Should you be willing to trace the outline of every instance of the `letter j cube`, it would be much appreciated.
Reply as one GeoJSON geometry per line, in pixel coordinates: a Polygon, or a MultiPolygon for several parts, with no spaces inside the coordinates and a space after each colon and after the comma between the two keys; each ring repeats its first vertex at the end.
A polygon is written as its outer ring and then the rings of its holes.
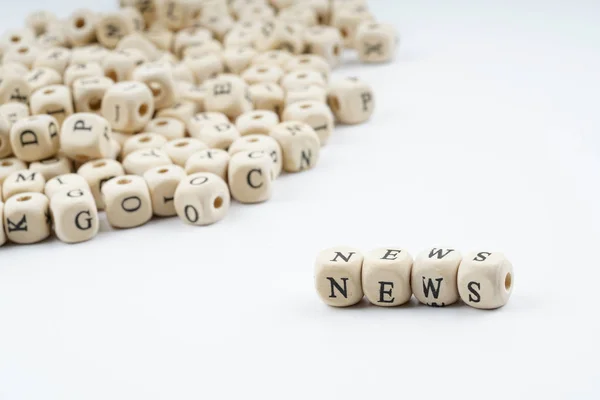
{"type": "Polygon", "coordinates": [[[346,307],[354,305],[360,302],[363,297],[363,291],[361,275],[363,262],[363,256],[358,250],[347,247],[335,247],[321,251],[317,257],[315,267],[315,284],[317,292],[320,297],[326,304],[336,307],[346,307]]]}

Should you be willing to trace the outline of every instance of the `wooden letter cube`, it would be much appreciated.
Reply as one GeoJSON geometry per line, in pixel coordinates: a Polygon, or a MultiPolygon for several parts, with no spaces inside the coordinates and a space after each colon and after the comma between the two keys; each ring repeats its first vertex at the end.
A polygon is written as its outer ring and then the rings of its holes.
{"type": "Polygon", "coordinates": [[[64,74],[64,81],[65,85],[71,88],[74,82],[78,79],[85,78],[101,77],[105,74],[100,64],[96,62],[85,62],[87,63],[72,64],[67,68],[64,74]]]}
{"type": "Polygon", "coordinates": [[[320,252],[317,257],[315,265],[315,286],[318,294],[322,301],[331,306],[340,307],[346,307],[354,305],[360,302],[363,297],[363,290],[361,274],[363,263],[363,256],[358,250],[347,247],[334,247],[320,252]]]}
{"type": "Polygon", "coordinates": [[[73,166],[71,160],[64,156],[57,157],[31,163],[28,170],[40,173],[45,179],[47,181],[57,176],[61,175],[68,174],[73,171],[73,166]]]}
{"type": "Polygon", "coordinates": [[[136,68],[133,72],[132,76],[133,80],[145,83],[151,90],[154,100],[154,108],[159,109],[170,107],[175,104],[177,95],[176,83],[173,77],[171,68],[159,63],[147,63],[136,68]]]}
{"type": "Polygon", "coordinates": [[[12,158],[7,158],[0,160],[0,184],[2,184],[8,176],[9,176],[13,173],[18,171],[27,170],[27,165],[22,161],[14,157],[10,157],[12,158]]]}
{"type": "Polygon", "coordinates": [[[106,119],[95,114],[87,113],[78,113],[72,115],[64,121],[61,131],[60,144],[61,142],[61,150],[70,158],[76,161],[84,163],[90,160],[104,158],[108,158],[112,151],[111,143],[112,133],[110,125],[106,119]]]}
{"type": "Polygon", "coordinates": [[[152,168],[145,172],[143,176],[148,186],[151,195],[152,205],[154,215],[162,217],[176,216],[174,199],[176,190],[181,181],[187,176],[182,167],[175,165],[170,166],[161,166],[152,168]]]}
{"type": "Polygon", "coordinates": [[[274,178],[272,170],[272,161],[269,155],[263,151],[243,151],[233,155],[230,161],[228,173],[228,179],[231,195],[234,199],[242,203],[258,203],[266,201],[272,196],[272,182],[274,178]]]}
{"type": "Polygon", "coordinates": [[[104,14],[98,20],[96,26],[96,35],[99,42],[106,48],[114,49],[122,38],[134,32],[144,30],[145,24],[142,14],[136,9],[132,7],[125,7],[115,12],[104,14]]]}
{"type": "Polygon", "coordinates": [[[67,192],[75,189],[79,189],[85,191],[90,191],[90,187],[88,183],[84,177],[80,175],[73,173],[67,173],[69,174],[61,175],[57,176],[47,181],[44,191],[45,195],[51,200],[54,195],[61,192],[67,192]]]}
{"type": "Polygon", "coordinates": [[[278,115],[282,112],[284,106],[285,96],[285,92],[279,85],[271,83],[261,83],[253,85],[249,88],[254,105],[254,108],[258,110],[264,110],[271,111],[278,115]]]}
{"type": "Polygon", "coordinates": [[[67,35],[71,44],[76,47],[85,45],[93,42],[96,38],[96,31],[97,15],[92,11],[85,9],[78,9],[71,14],[68,20],[67,26],[65,27],[67,35]]]}
{"type": "Polygon", "coordinates": [[[51,85],[36,91],[31,97],[30,101],[31,113],[34,114],[48,114],[56,118],[59,126],[61,126],[63,121],[74,112],[72,95],[70,90],[67,86],[61,85],[51,85]]]}
{"type": "Polygon", "coordinates": [[[17,121],[11,128],[10,139],[12,150],[15,156],[24,161],[31,162],[46,159],[55,156],[59,149],[58,121],[53,117],[48,115],[37,115],[17,121]]]}
{"type": "Polygon", "coordinates": [[[506,258],[502,253],[482,251],[467,254],[463,259],[458,270],[458,291],[461,298],[466,304],[472,307],[480,309],[495,309],[504,306],[508,301],[512,293],[514,282],[514,276],[512,264],[506,258]]]}
{"type": "Polygon", "coordinates": [[[147,56],[139,50],[130,48],[112,52],[103,59],[102,64],[104,75],[116,83],[117,82],[127,81],[132,79],[132,74],[135,68],[143,64],[148,61],[147,56]]]}
{"type": "Polygon", "coordinates": [[[243,81],[224,79],[215,79],[207,85],[208,91],[205,100],[205,108],[207,111],[220,112],[232,119],[236,118],[240,115],[253,109],[253,105],[248,86],[243,81]]]}
{"type": "Polygon", "coordinates": [[[102,102],[106,92],[114,83],[110,78],[102,77],[92,77],[88,78],[80,78],[74,81],[72,90],[76,112],[83,112],[101,114],[102,102]]]}
{"type": "Polygon", "coordinates": [[[281,80],[284,75],[284,72],[282,68],[276,65],[264,65],[260,64],[251,66],[244,71],[241,76],[249,85],[260,83],[273,83],[277,84],[281,80]]]}
{"type": "Polygon", "coordinates": [[[409,301],[412,296],[411,283],[411,274],[413,262],[412,256],[405,250],[395,247],[376,249],[366,254],[364,258],[362,273],[363,290],[368,300],[374,305],[388,307],[402,305],[409,301]]]}
{"type": "Polygon", "coordinates": [[[335,125],[334,121],[334,117],[330,109],[327,105],[317,101],[307,101],[303,102],[299,102],[289,105],[285,110],[283,114],[283,121],[295,121],[302,122],[311,126],[318,136],[322,147],[326,144],[333,131],[335,125]]]}
{"type": "Polygon", "coordinates": [[[43,193],[45,184],[46,182],[42,174],[34,171],[24,170],[14,172],[8,176],[6,178],[3,183],[2,190],[3,198],[6,200],[15,195],[27,192],[34,192],[43,193]]]}
{"type": "Polygon", "coordinates": [[[368,21],[362,23],[358,28],[355,40],[355,47],[358,51],[359,58],[362,62],[371,63],[379,63],[392,61],[394,59],[398,42],[398,37],[393,25],[377,23],[372,21],[368,21]]]}
{"type": "Polygon", "coordinates": [[[279,116],[272,111],[262,110],[258,110],[245,113],[239,116],[236,121],[236,126],[241,135],[260,134],[268,135],[273,128],[279,124],[279,116]]]}
{"type": "Polygon", "coordinates": [[[169,141],[184,138],[186,133],[186,129],[185,125],[186,124],[175,118],[167,117],[159,117],[152,120],[148,123],[144,129],[144,131],[158,134],[162,136],[169,141]]]}
{"type": "Polygon", "coordinates": [[[318,162],[320,154],[320,141],[315,131],[308,125],[301,122],[292,121],[286,122],[280,124],[272,130],[270,136],[274,138],[278,142],[281,147],[283,155],[283,169],[287,172],[299,172],[313,168],[318,162]]]}
{"type": "Polygon", "coordinates": [[[230,195],[228,185],[218,176],[211,173],[195,173],[184,178],[179,185],[175,193],[175,206],[178,216],[185,222],[189,224],[201,226],[213,224],[224,218],[230,206],[230,195]]]}
{"type": "Polygon", "coordinates": [[[147,223],[151,218],[153,213],[150,193],[147,185],[144,179],[140,176],[126,175],[115,179],[112,179],[103,186],[102,190],[107,218],[110,225],[116,228],[133,228],[147,223]]]}
{"type": "Polygon", "coordinates": [[[304,39],[306,43],[307,53],[318,55],[325,59],[331,67],[335,67],[340,63],[343,47],[342,37],[339,30],[333,27],[325,26],[315,26],[306,29],[304,33],[304,39]]]}
{"type": "Polygon", "coordinates": [[[184,138],[171,141],[162,146],[161,150],[163,150],[175,164],[183,167],[191,156],[199,151],[207,149],[206,144],[199,140],[194,138],[184,138]]]}
{"type": "Polygon", "coordinates": [[[91,239],[97,235],[99,228],[99,224],[98,211],[93,196],[89,191],[80,189],[74,189],[67,191],[63,191],[53,196],[50,202],[50,209],[54,224],[54,230],[57,237],[62,241],[66,243],[80,243],[91,239]]]}
{"type": "Polygon", "coordinates": [[[219,149],[206,149],[197,152],[190,156],[185,165],[185,172],[189,175],[202,172],[207,172],[215,174],[225,181],[227,181],[227,174],[230,158],[229,152],[219,149]]]}
{"type": "Polygon", "coordinates": [[[141,176],[150,169],[155,167],[172,165],[173,163],[167,154],[163,151],[159,149],[140,149],[142,150],[137,150],[127,155],[123,161],[123,166],[127,174],[131,174],[141,176]]]}
{"type": "Polygon", "coordinates": [[[374,110],[375,104],[374,94],[372,88],[366,83],[356,78],[348,78],[331,83],[329,87],[328,99],[328,103],[330,107],[339,121],[345,124],[356,124],[366,122],[371,116],[374,110]]]}
{"type": "Polygon", "coordinates": [[[119,131],[127,133],[135,133],[144,128],[151,119],[154,113],[154,104],[152,92],[144,83],[127,81],[118,83],[109,88],[106,92],[102,104],[102,115],[110,122],[113,129],[119,131]]]}
{"type": "Polygon", "coordinates": [[[98,209],[101,210],[105,207],[102,195],[102,189],[105,183],[114,178],[124,175],[125,173],[120,163],[111,159],[104,159],[87,162],[78,169],[77,173],[85,178],[90,188],[96,202],[98,209]]]}
{"type": "Polygon", "coordinates": [[[454,249],[440,248],[432,248],[424,251],[417,256],[413,265],[411,284],[415,297],[422,303],[434,307],[442,307],[450,305],[454,303],[458,300],[459,296],[457,284],[457,275],[460,262],[462,258],[460,253],[454,249]]]}
{"type": "Polygon", "coordinates": [[[235,141],[229,148],[229,154],[232,155],[244,151],[264,151],[271,157],[273,165],[272,166],[272,177],[275,179],[280,176],[283,166],[283,159],[281,147],[277,141],[273,137],[260,134],[250,134],[252,135],[247,135],[235,141]]]}
{"type": "Polygon", "coordinates": [[[167,139],[160,135],[156,133],[140,133],[142,134],[131,135],[123,144],[121,154],[123,158],[127,157],[130,154],[135,151],[145,149],[156,149],[160,148],[167,143],[167,139]]]}
{"type": "Polygon", "coordinates": [[[6,200],[4,207],[4,227],[8,240],[14,243],[23,244],[30,244],[39,242],[47,238],[50,234],[51,222],[51,218],[49,210],[49,202],[46,196],[40,193],[23,193],[6,200]]]}

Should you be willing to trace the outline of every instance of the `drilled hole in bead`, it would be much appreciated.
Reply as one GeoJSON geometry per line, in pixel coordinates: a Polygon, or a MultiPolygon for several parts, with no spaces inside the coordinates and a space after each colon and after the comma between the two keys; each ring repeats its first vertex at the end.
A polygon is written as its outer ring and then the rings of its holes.
{"type": "Polygon", "coordinates": [[[177,142],[179,143],[175,144],[176,145],[174,146],[179,148],[188,146],[189,143],[184,141],[185,142],[177,142]]]}
{"type": "Polygon", "coordinates": [[[300,79],[305,79],[309,76],[305,73],[302,73],[296,76],[300,79]]]}
{"type": "Polygon", "coordinates": [[[370,27],[368,28],[372,29],[376,29],[380,26],[377,24],[372,24],[368,26],[370,27]]]}
{"type": "Polygon", "coordinates": [[[106,166],[106,162],[102,161],[96,163],[92,166],[95,168],[100,168],[106,166]]]}
{"type": "Polygon", "coordinates": [[[121,179],[117,181],[117,184],[122,185],[130,184],[131,182],[131,180],[129,179],[121,179]]]}
{"type": "Polygon", "coordinates": [[[21,37],[19,36],[15,35],[13,36],[12,36],[10,40],[11,40],[12,43],[19,43],[21,41],[21,37]]]}
{"type": "Polygon", "coordinates": [[[330,98],[329,96],[328,102],[331,108],[335,111],[339,111],[340,107],[339,99],[337,97],[333,96],[331,96],[330,98]]]}
{"type": "Polygon", "coordinates": [[[155,82],[151,82],[148,86],[152,92],[153,96],[156,97],[160,96],[162,93],[162,89],[161,85],[155,82]]]}
{"type": "Polygon", "coordinates": [[[18,49],[18,52],[21,54],[25,54],[29,52],[29,48],[27,47],[22,47],[18,49]]]}
{"type": "Polygon", "coordinates": [[[88,105],[90,110],[93,111],[99,111],[101,108],[102,103],[102,99],[97,98],[93,98],[89,100],[88,105]]]}
{"type": "Polygon", "coordinates": [[[80,17],[75,20],[75,27],[79,29],[85,27],[86,23],[85,19],[80,17]]]}
{"type": "Polygon", "coordinates": [[[30,200],[31,200],[32,197],[30,196],[22,196],[17,199],[18,202],[24,202],[30,200]]]}
{"type": "Polygon", "coordinates": [[[149,108],[147,104],[143,104],[139,106],[138,113],[140,116],[144,116],[148,113],[149,109],[149,108]]]}
{"type": "Polygon", "coordinates": [[[165,121],[164,120],[157,122],[156,125],[159,126],[164,126],[168,125],[168,121],[165,121]]]}
{"type": "Polygon", "coordinates": [[[118,77],[116,71],[111,69],[111,70],[106,71],[105,75],[109,78],[115,82],[119,81],[118,80],[118,77]]]}
{"type": "Polygon", "coordinates": [[[54,90],[52,89],[48,89],[44,91],[43,94],[46,95],[50,95],[54,93],[54,90]]]}
{"type": "Polygon", "coordinates": [[[347,29],[346,28],[342,28],[341,30],[340,28],[340,32],[343,37],[346,38],[349,36],[349,33],[347,29]]]}
{"type": "Polygon", "coordinates": [[[168,172],[170,170],[166,168],[164,168],[157,171],[160,174],[164,174],[168,172]]]}
{"type": "Polygon", "coordinates": [[[0,165],[3,167],[8,167],[13,165],[13,162],[11,161],[2,161],[0,165]]]}
{"type": "Polygon", "coordinates": [[[254,120],[258,120],[263,118],[263,115],[255,115],[251,118],[254,120]]]}
{"type": "Polygon", "coordinates": [[[192,14],[192,19],[198,19],[201,15],[201,11],[199,10],[195,10],[192,14]]]}
{"type": "Polygon", "coordinates": [[[310,60],[306,58],[303,58],[299,60],[299,63],[304,64],[309,63],[310,61],[310,60]]]}
{"type": "Polygon", "coordinates": [[[137,140],[141,143],[146,143],[151,141],[152,140],[151,137],[147,136],[145,136],[140,138],[137,140]]]}
{"type": "Polygon", "coordinates": [[[248,138],[247,141],[251,143],[259,142],[258,141],[258,139],[256,138],[248,138]]]}
{"type": "Polygon", "coordinates": [[[339,45],[335,45],[333,48],[333,52],[334,56],[338,57],[340,54],[340,49],[339,45]]]}
{"type": "Polygon", "coordinates": [[[299,107],[302,109],[308,109],[312,107],[312,105],[310,104],[304,104],[299,107]]]}
{"type": "Polygon", "coordinates": [[[219,196],[220,197],[215,198],[214,202],[213,203],[215,209],[218,209],[222,207],[223,205],[223,198],[219,196]]]}
{"type": "Polygon", "coordinates": [[[506,278],[505,276],[505,281],[504,283],[506,292],[507,291],[509,291],[512,285],[512,277],[511,273],[507,273],[506,278]]]}
{"type": "Polygon", "coordinates": [[[260,67],[262,68],[258,68],[257,71],[259,73],[264,73],[268,72],[268,69],[264,67],[260,67]]]}

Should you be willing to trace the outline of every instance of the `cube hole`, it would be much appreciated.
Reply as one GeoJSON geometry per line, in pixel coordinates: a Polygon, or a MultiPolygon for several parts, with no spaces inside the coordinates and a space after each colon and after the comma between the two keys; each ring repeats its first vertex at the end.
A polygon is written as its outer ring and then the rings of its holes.
{"type": "Polygon", "coordinates": [[[181,141],[183,142],[179,142],[175,144],[175,147],[179,147],[179,148],[188,146],[189,143],[186,141],[181,141]]]}
{"type": "Polygon", "coordinates": [[[6,167],[14,165],[12,161],[5,160],[4,162],[3,160],[1,164],[0,164],[2,167],[6,167]]]}
{"type": "Polygon", "coordinates": [[[160,174],[164,174],[168,172],[170,170],[166,168],[164,168],[157,171],[160,174]]]}
{"type": "Polygon", "coordinates": [[[50,95],[54,93],[54,90],[52,89],[48,89],[44,91],[43,94],[46,95],[50,95]]]}
{"type": "Polygon", "coordinates": [[[89,109],[93,111],[98,111],[101,109],[102,103],[102,99],[98,98],[93,98],[89,100],[88,105],[89,109]]]}
{"type": "Polygon", "coordinates": [[[336,44],[333,48],[333,52],[334,56],[339,57],[340,55],[340,46],[336,44]]]}
{"type": "Polygon", "coordinates": [[[248,137],[247,142],[251,143],[255,143],[259,141],[258,138],[249,138],[248,137]]]}
{"type": "Polygon", "coordinates": [[[92,166],[95,168],[100,168],[106,166],[106,162],[102,161],[98,162],[97,162],[92,166]]]}
{"type": "Polygon", "coordinates": [[[510,272],[505,276],[505,281],[504,283],[506,292],[507,291],[509,291],[512,285],[512,276],[510,272]]]}
{"type": "Polygon", "coordinates": [[[137,140],[141,143],[146,143],[151,141],[152,139],[152,138],[148,136],[144,136],[140,138],[137,140]]]}
{"type": "Polygon", "coordinates": [[[328,98],[328,102],[331,108],[336,112],[340,110],[340,104],[339,99],[335,96],[331,96],[328,98]]]}
{"type": "Polygon", "coordinates": [[[13,35],[10,40],[11,40],[12,43],[19,43],[21,41],[21,37],[17,35],[13,35]]]}
{"type": "Polygon", "coordinates": [[[155,82],[150,82],[148,85],[154,97],[159,97],[162,93],[163,92],[162,87],[159,83],[155,82]]]}
{"type": "Polygon", "coordinates": [[[115,82],[119,81],[118,80],[118,77],[116,71],[112,69],[106,71],[105,75],[109,78],[115,82]]]}
{"type": "Polygon", "coordinates": [[[23,202],[31,200],[32,197],[30,196],[22,196],[17,199],[18,202],[23,202]]]}
{"type": "Polygon", "coordinates": [[[81,28],[85,27],[86,23],[85,19],[81,17],[80,17],[75,20],[75,27],[79,29],[83,29],[81,28]]]}
{"type": "Polygon", "coordinates": [[[259,120],[263,118],[263,115],[262,115],[258,114],[260,115],[255,115],[251,118],[254,120],[259,120]]]}
{"type": "Polygon", "coordinates": [[[117,184],[122,185],[126,185],[131,183],[131,180],[129,179],[121,179],[117,181],[117,184]]]}
{"type": "Polygon", "coordinates": [[[22,47],[18,49],[18,53],[23,54],[25,54],[29,52],[29,48],[27,47],[22,47]]]}
{"type": "Polygon", "coordinates": [[[299,107],[302,109],[308,109],[312,107],[312,105],[310,104],[304,104],[299,107]]]}
{"type": "Polygon", "coordinates": [[[155,124],[158,126],[164,126],[168,125],[168,121],[162,120],[158,122],[155,124]]]}
{"type": "Polygon", "coordinates": [[[215,209],[219,209],[220,208],[223,206],[223,198],[219,196],[220,197],[215,198],[214,202],[213,203],[215,209]]]}
{"type": "Polygon", "coordinates": [[[145,104],[141,104],[138,110],[138,114],[143,117],[144,116],[148,113],[149,109],[149,107],[148,105],[144,103],[145,104]]]}

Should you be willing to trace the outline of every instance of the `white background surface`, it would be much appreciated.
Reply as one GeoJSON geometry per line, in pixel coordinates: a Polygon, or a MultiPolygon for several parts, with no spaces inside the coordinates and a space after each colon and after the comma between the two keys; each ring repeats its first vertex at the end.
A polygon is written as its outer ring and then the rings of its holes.
{"type": "MultiPolygon", "coordinates": [[[[268,399],[600,399],[599,257],[600,118],[598,113],[600,86],[600,3],[596,1],[547,1],[371,0],[372,9],[380,19],[396,23],[403,37],[399,59],[394,65],[363,67],[354,62],[338,70],[338,76],[355,74],[369,81],[376,89],[378,108],[370,124],[337,130],[316,170],[279,179],[271,202],[255,206],[234,205],[225,221],[208,228],[190,228],[176,219],[158,220],[138,229],[112,232],[107,228],[92,242],[69,247],[54,240],[33,246],[10,246],[0,249],[0,400],[232,399],[255,398],[268,399]],[[319,249],[338,244],[354,245],[365,250],[382,245],[402,246],[414,254],[430,245],[450,245],[462,250],[502,250],[515,266],[515,291],[507,307],[491,313],[462,306],[438,309],[415,305],[390,310],[366,305],[344,310],[329,308],[319,301],[313,288],[313,261],[319,249]]],[[[62,16],[80,5],[99,10],[114,8],[113,0],[36,1],[2,2],[1,27],[15,27],[35,8],[51,8],[62,16]]]]}

